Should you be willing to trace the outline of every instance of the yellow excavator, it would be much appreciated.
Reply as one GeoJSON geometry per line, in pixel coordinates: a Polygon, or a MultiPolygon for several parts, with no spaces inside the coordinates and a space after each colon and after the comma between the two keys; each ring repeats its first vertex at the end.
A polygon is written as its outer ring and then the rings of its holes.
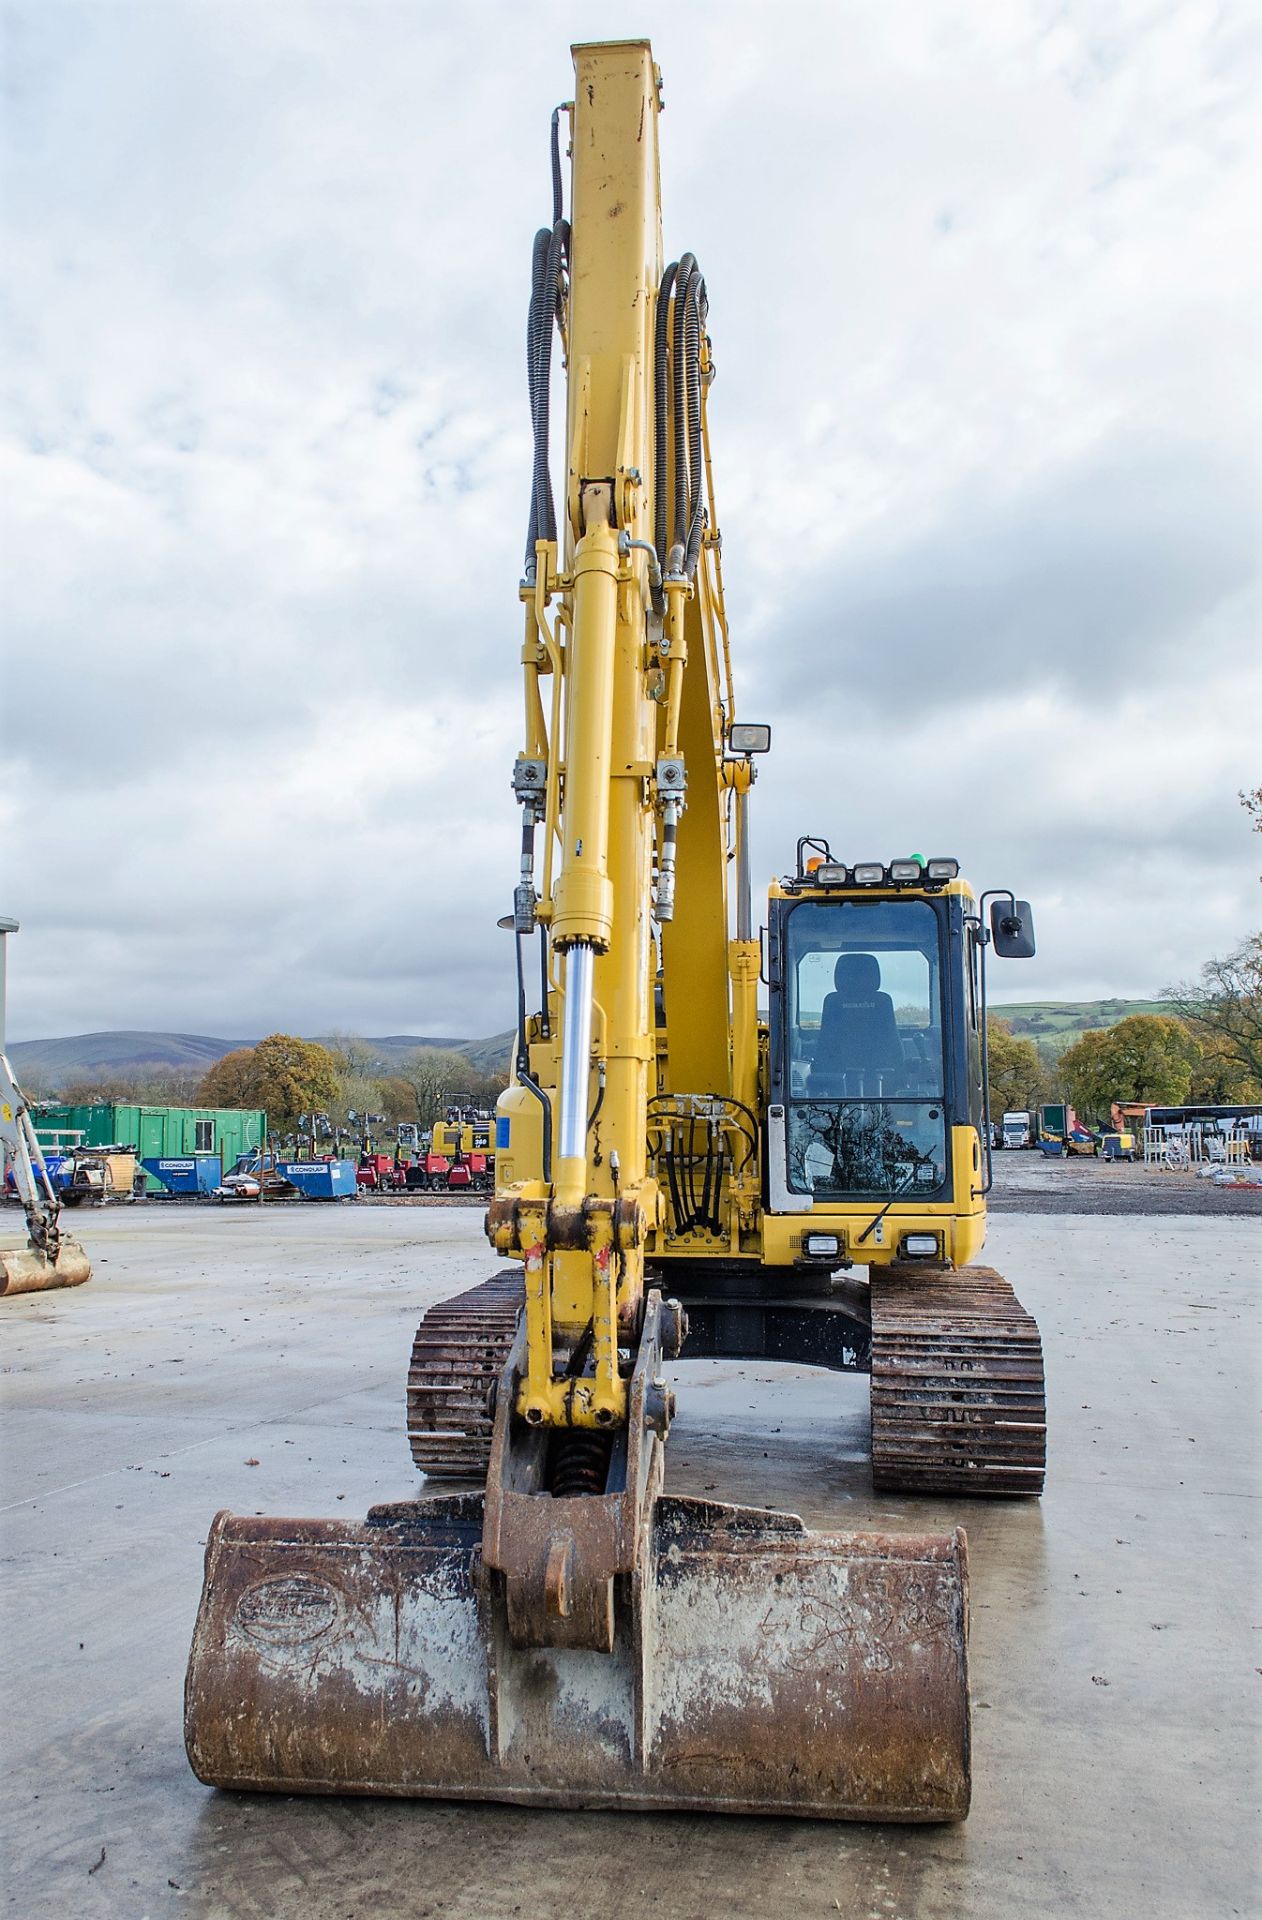
{"type": "Polygon", "coordinates": [[[504,1271],[425,1313],[412,1351],[407,1420],[415,1463],[465,1490],[373,1509],[363,1523],[217,1516],[186,1687],[186,1746],[197,1775],[222,1788],[419,1795],[581,1807],[676,1808],[904,1821],[961,1819],[970,1791],[966,1547],[962,1530],[813,1534],[794,1516],[668,1495],[662,1478],[676,1400],[665,1369],[694,1355],[740,1356],[871,1372],[873,1482],[887,1492],[1030,1496],[1042,1488],[1045,1420],[1039,1334],[1003,1279],[979,1266],[989,1171],[985,1038],[985,953],[1032,953],[1031,911],[1008,892],[976,901],[951,858],[845,861],[808,836],[754,931],[748,799],[769,729],[735,719],[706,403],[714,376],[705,281],[693,254],[663,264],[658,169],[660,77],[646,41],[576,47],[574,100],[552,116],[552,221],[536,235],[526,347],[535,456],[522,599],[525,744],[512,772],[523,832],[511,927],[517,950],[518,1039],[513,1077],[497,1108],[496,1185],[486,1224],[504,1271]],[[566,370],[565,473],[558,511],[548,462],[553,342],[559,336],[566,370]],[[568,117],[572,211],[564,215],[561,119],[568,117]]]}
{"type": "Polygon", "coordinates": [[[11,1175],[26,1220],[26,1246],[0,1247],[0,1296],[82,1285],[91,1277],[91,1265],[80,1243],[60,1231],[61,1203],[36,1136],[28,1102],[19,1085],[5,1051],[5,1015],[8,936],[19,929],[18,920],[0,917],[0,1149],[0,1181],[11,1175]]]}

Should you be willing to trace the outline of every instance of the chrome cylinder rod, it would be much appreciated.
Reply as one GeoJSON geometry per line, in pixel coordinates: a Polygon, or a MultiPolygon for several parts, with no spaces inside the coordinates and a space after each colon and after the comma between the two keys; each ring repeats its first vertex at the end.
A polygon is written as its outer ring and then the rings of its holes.
{"type": "Polygon", "coordinates": [[[736,796],[737,834],[736,938],[741,941],[749,941],[752,937],[752,875],[749,837],[748,790],[738,790],[736,796]]]}
{"type": "Polygon", "coordinates": [[[593,1009],[593,947],[582,942],[571,947],[567,955],[562,1040],[559,1130],[559,1159],[578,1160],[585,1155],[593,1009]]]}

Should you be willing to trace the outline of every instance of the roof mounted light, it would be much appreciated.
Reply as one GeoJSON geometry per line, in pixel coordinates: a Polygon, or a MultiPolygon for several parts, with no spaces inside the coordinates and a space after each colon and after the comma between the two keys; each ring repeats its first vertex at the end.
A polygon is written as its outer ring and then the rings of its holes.
{"type": "Polygon", "coordinates": [[[764,723],[733,723],[728,729],[728,748],[733,754],[742,756],[767,753],[771,746],[771,726],[764,723]]]}
{"type": "Polygon", "coordinates": [[[957,878],[959,873],[959,860],[942,858],[928,860],[925,870],[926,877],[931,881],[944,882],[957,878]]]}
{"type": "Polygon", "coordinates": [[[844,886],[847,882],[847,869],[844,863],[825,863],[821,862],[813,868],[810,876],[813,882],[825,886],[844,886]]]}
{"type": "Polygon", "coordinates": [[[886,869],[882,863],[860,863],[853,868],[853,880],[856,885],[865,886],[880,886],[886,882],[886,869]]]}
{"type": "Polygon", "coordinates": [[[889,877],[892,882],[902,884],[920,882],[924,876],[924,870],[920,862],[914,859],[891,861],[889,869],[889,877]]]}

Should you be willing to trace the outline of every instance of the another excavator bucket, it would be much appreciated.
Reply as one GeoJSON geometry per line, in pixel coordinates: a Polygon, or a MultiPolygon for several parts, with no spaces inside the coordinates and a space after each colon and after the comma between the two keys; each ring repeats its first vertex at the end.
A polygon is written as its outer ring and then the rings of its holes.
{"type": "Polygon", "coordinates": [[[26,1247],[0,1249],[0,1296],[81,1285],[91,1277],[91,1265],[82,1247],[73,1239],[61,1238],[55,1260],[28,1240],[26,1247]]]}
{"type": "MultiPolygon", "coordinates": [[[[223,1788],[479,1799],[569,1807],[665,1808],[909,1822],[960,1820],[969,1806],[966,1549],[964,1535],[809,1534],[797,1518],[662,1496],[653,1505],[649,1552],[619,1600],[614,1651],[512,1645],[501,1595],[482,1558],[484,1496],[460,1495],[372,1510],[364,1524],[217,1516],[208,1541],[205,1584],[186,1684],[186,1744],[201,1780],[223,1788]]],[[[559,1527],[583,1501],[555,1500],[559,1527]]]]}

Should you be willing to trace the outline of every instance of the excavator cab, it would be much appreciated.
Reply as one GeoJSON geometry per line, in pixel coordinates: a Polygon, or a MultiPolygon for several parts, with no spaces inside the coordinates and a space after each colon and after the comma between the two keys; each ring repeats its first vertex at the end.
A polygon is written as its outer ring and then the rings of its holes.
{"type": "Polygon", "coordinates": [[[963,1265],[979,1247],[990,1161],[985,1029],[986,950],[1019,911],[1019,936],[1007,934],[1007,948],[1033,953],[1033,923],[1028,904],[1000,895],[1012,910],[996,914],[990,931],[954,859],[859,863],[851,866],[833,860],[826,841],[803,840],[797,873],[772,890],[768,926],[769,996],[768,1188],[771,1214],[835,1219],[854,1258],[886,1263],[925,1251],[963,1265]],[[822,850],[814,859],[802,857],[809,846],[822,850]]]}

